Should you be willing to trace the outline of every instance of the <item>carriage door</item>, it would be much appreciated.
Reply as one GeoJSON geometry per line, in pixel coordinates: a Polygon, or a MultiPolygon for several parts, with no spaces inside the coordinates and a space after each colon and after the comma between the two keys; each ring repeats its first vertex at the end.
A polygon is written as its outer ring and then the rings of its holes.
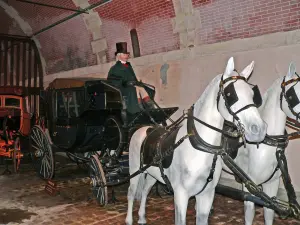
{"type": "Polygon", "coordinates": [[[64,90],[56,92],[56,117],[55,124],[53,132],[53,142],[58,146],[66,148],[70,148],[74,144],[76,140],[77,130],[76,120],[80,113],[80,109],[77,98],[80,98],[80,92],[75,90],[64,90]]]}

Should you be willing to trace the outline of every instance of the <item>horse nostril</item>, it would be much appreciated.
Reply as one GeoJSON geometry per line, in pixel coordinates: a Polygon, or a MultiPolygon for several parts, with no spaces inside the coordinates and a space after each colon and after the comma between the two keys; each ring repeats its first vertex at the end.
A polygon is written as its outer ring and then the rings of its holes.
{"type": "Polygon", "coordinates": [[[250,129],[251,133],[255,134],[259,134],[260,130],[259,126],[255,125],[251,125],[250,129]]]}

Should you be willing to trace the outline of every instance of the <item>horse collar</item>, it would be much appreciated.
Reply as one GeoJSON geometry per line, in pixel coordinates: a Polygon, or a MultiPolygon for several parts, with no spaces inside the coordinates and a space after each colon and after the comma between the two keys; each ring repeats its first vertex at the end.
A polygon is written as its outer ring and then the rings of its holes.
{"type": "Polygon", "coordinates": [[[204,141],[200,136],[197,131],[194,121],[193,110],[193,106],[188,110],[187,125],[187,131],[189,135],[189,140],[191,144],[195,149],[209,153],[214,154],[216,154],[223,150],[223,143],[219,146],[212,145],[204,141]]]}

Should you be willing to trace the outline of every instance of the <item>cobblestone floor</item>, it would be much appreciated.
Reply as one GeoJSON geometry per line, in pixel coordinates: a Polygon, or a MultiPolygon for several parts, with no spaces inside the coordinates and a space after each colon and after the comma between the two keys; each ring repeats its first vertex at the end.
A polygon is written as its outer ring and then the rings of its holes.
{"type": "MultiPolygon", "coordinates": [[[[53,197],[44,192],[45,182],[38,178],[31,169],[23,170],[20,174],[0,176],[0,186],[1,190],[0,201],[0,224],[13,225],[13,224],[42,225],[61,225],[68,224],[73,225],[77,224],[92,225],[124,225],[127,207],[126,195],[127,187],[126,185],[120,187],[116,190],[118,201],[116,204],[103,207],[98,206],[94,200],[90,198],[92,196],[89,187],[89,180],[84,172],[69,168],[61,171],[55,176],[58,183],[59,194],[53,197]]],[[[218,195],[217,194],[214,203],[214,212],[209,221],[209,224],[216,225],[229,225],[244,224],[243,219],[243,203],[218,195]]],[[[170,225],[174,224],[174,219],[173,200],[172,196],[165,195],[161,192],[162,198],[158,197],[153,190],[148,200],[147,213],[148,225],[170,225]]],[[[187,225],[195,225],[195,216],[194,205],[195,201],[190,199],[187,215],[187,225]]],[[[277,216],[274,225],[300,225],[300,221],[290,220],[280,220],[277,216]]],[[[263,219],[262,208],[257,208],[255,221],[254,225],[259,225],[263,224],[263,219]]],[[[138,206],[136,204],[134,213],[135,221],[137,225],[137,218],[138,206]]],[[[2,173],[0,167],[0,174],[2,173]]]]}

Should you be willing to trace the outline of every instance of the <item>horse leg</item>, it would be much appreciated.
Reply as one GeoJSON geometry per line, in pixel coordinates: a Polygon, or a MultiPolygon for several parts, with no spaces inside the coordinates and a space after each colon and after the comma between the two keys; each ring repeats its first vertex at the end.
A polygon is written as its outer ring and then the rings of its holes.
{"type": "MultiPolygon", "coordinates": [[[[245,221],[245,225],[252,225],[255,215],[255,204],[253,202],[249,201],[244,201],[244,207],[245,221]]],[[[243,183],[243,188],[245,192],[249,192],[245,186],[244,185],[243,183]]]]}
{"type": "Polygon", "coordinates": [[[185,190],[181,188],[177,188],[175,189],[174,190],[174,196],[175,214],[175,225],[186,225],[186,215],[188,203],[189,198],[185,190]]]}
{"type": "Polygon", "coordinates": [[[126,225],[132,225],[133,223],[133,206],[134,200],[135,198],[139,200],[141,197],[141,192],[143,189],[145,178],[145,174],[140,174],[130,179],[130,185],[128,189],[128,193],[127,197],[128,201],[128,207],[127,214],[125,222],[126,222],[126,225]]]}
{"type": "MultiPolygon", "coordinates": [[[[263,191],[270,197],[276,197],[278,192],[279,184],[280,179],[278,178],[273,180],[272,180],[262,185],[263,187],[263,191]]],[[[264,215],[265,225],[271,225],[273,224],[274,216],[274,210],[270,209],[266,207],[264,207],[264,215]]],[[[275,174],[274,176],[276,176],[275,174]]]]}
{"type": "Polygon", "coordinates": [[[214,200],[215,190],[214,188],[209,188],[211,189],[206,189],[201,193],[195,196],[196,200],[196,225],[207,225],[208,223],[208,218],[210,214],[211,208],[212,210],[212,205],[214,200]]]}
{"type": "MultiPolygon", "coordinates": [[[[214,212],[214,206],[212,205],[209,215],[209,216],[213,216],[212,215],[214,212]]],[[[196,212],[197,212],[197,205],[196,203],[194,207],[196,212]]]]}
{"type": "Polygon", "coordinates": [[[146,178],[145,185],[144,183],[144,188],[142,192],[142,194],[139,211],[138,213],[139,217],[138,224],[143,225],[141,224],[145,225],[146,223],[146,203],[147,197],[151,189],[156,182],[156,179],[148,174],[146,178]]]}

